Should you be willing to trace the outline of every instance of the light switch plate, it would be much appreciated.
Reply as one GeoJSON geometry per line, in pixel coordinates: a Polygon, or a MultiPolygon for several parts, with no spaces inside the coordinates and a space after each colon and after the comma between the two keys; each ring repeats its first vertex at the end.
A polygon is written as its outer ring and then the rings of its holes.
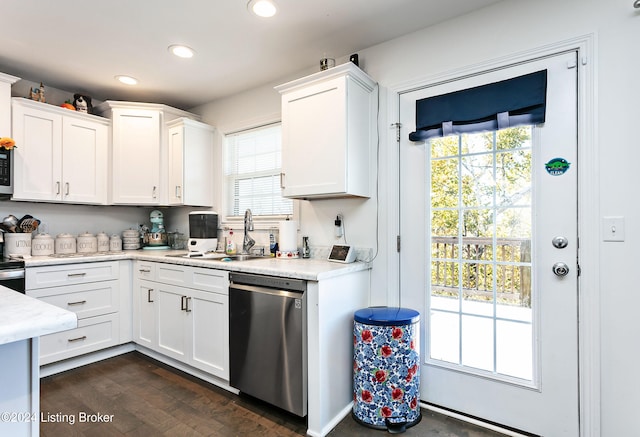
{"type": "Polygon", "coordinates": [[[603,241],[616,242],[623,242],[625,239],[625,222],[624,217],[619,216],[615,217],[603,217],[603,241]]]}

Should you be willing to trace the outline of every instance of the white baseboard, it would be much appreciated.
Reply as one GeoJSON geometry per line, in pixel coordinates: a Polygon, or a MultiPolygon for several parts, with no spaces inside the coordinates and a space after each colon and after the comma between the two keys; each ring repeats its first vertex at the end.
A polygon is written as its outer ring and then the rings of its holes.
{"type": "Polygon", "coordinates": [[[76,357],[44,365],[40,367],[40,378],[45,377],[69,370],[89,364],[100,361],[130,352],[136,349],[134,343],[127,343],[76,357]]]}

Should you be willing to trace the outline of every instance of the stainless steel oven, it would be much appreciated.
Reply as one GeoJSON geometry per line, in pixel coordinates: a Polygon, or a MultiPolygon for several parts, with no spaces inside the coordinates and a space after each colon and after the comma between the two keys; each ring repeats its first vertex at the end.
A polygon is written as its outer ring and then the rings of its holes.
{"type": "Polygon", "coordinates": [[[24,261],[14,260],[0,260],[0,285],[25,294],[25,266],[24,261]]]}
{"type": "Polygon", "coordinates": [[[306,281],[302,280],[233,272],[230,275],[229,298],[230,332],[230,385],[244,393],[262,400],[302,417],[307,416],[307,386],[306,281]]]}

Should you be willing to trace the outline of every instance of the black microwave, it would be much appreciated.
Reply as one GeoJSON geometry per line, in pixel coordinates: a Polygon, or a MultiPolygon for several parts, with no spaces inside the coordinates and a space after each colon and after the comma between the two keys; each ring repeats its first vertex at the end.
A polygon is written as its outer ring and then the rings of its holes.
{"type": "Polygon", "coordinates": [[[0,195],[11,195],[13,192],[13,176],[12,172],[13,162],[13,157],[11,152],[4,149],[0,149],[0,195]]]}

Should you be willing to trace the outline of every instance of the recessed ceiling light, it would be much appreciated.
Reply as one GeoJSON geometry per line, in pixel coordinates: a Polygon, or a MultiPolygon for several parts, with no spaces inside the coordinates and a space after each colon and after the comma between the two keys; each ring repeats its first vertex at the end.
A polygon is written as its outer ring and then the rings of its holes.
{"type": "Polygon", "coordinates": [[[189,58],[193,57],[194,53],[195,53],[194,50],[187,46],[181,45],[172,45],[168,47],[168,49],[171,53],[179,57],[184,58],[189,58]]]}
{"type": "Polygon", "coordinates": [[[248,3],[247,8],[256,15],[258,16],[267,18],[275,15],[277,11],[276,3],[272,0],[250,0],[248,3]]]}
{"type": "Polygon", "coordinates": [[[136,85],[138,82],[138,80],[130,76],[123,75],[122,75],[115,76],[115,80],[116,79],[122,83],[128,85],[136,85]]]}

